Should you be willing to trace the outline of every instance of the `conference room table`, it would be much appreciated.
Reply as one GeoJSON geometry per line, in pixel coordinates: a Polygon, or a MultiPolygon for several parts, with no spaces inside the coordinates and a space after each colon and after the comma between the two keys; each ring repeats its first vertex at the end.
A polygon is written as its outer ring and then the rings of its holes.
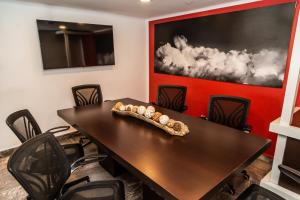
{"type": "Polygon", "coordinates": [[[172,199],[192,200],[197,199],[209,199],[235,174],[240,172],[267,150],[271,143],[269,140],[250,134],[192,116],[156,106],[156,110],[169,116],[170,118],[184,122],[189,127],[190,133],[182,137],[170,135],[162,130],[141,120],[128,116],[120,115],[112,112],[111,110],[114,104],[120,101],[125,104],[142,105],[146,106],[150,104],[128,98],[105,102],[100,105],[93,105],[77,108],[70,108],[57,111],[58,115],[68,123],[73,126],[88,137],[108,153],[116,161],[145,184],[160,194],[163,198],[172,199]]]}

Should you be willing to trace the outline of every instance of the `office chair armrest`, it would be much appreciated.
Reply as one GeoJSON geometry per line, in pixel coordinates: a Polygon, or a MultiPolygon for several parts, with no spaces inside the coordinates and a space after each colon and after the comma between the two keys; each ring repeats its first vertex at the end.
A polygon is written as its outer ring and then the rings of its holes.
{"type": "Polygon", "coordinates": [[[281,172],[282,173],[293,180],[299,184],[300,184],[300,171],[296,170],[292,168],[282,164],[283,165],[279,165],[278,167],[281,172]]]}
{"type": "Polygon", "coordinates": [[[103,154],[101,155],[95,154],[93,155],[89,155],[82,157],[77,160],[72,164],[71,165],[71,173],[72,173],[82,166],[84,166],[84,165],[96,162],[103,161],[106,157],[107,159],[107,155],[103,155],[103,154]]]}
{"type": "Polygon", "coordinates": [[[62,189],[61,190],[61,194],[63,194],[72,187],[79,184],[83,182],[88,182],[86,183],[90,182],[90,180],[89,176],[85,176],[85,177],[80,178],[73,181],[69,182],[65,184],[64,185],[62,189]]]}
{"type": "Polygon", "coordinates": [[[247,125],[247,124],[243,127],[243,131],[246,133],[251,133],[252,129],[252,126],[251,125],[247,125]]]}
{"type": "Polygon", "coordinates": [[[208,120],[208,117],[204,115],[201,115],[200,118],[204,120],[208,120]]]}
{"type": "Polygon", "coordinates": [[[124,185],[122,181],[120,180],[102,180],[98,181],[95,181],[87,183],[83,185],[79,185],[78,187],[71,188],[67,191],[64,193],[62,193],[60,200],[81,199],[95,199],[102,200],[106,199],[123,200],[125,199],[124,185]],[[81,197],[80,192],[85,193],[87,195],[83,194],[83,197],[81,197]],[[84,198],[84,196],[86,196],[89,198],[84,198]]]}
{"type": "Polygon", "coordinates": [[[45,132],[45,133],[49,133],[54,134],[56,133],[65,131],[70,129],[70,126],[57,126],[59,127],[55,127],[50,129],[45,132]]]}

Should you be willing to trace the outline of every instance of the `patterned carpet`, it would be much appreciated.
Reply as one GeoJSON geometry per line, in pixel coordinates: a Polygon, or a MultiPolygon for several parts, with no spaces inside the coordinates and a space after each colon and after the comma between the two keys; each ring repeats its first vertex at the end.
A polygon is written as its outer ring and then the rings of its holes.
{"type": "MultiPolygon", "coordinates": [[[[270,171],[271,167],[271,162],[266,158],[262,156],[251,164],[247,169],[248,173],[251,177],[249,181],[245,180],[242,176],[233,177],[235,178],[230,182],[232,182],[236,191],[236,195],[231,195],[226,191],[228,191],[227,187],[222,188],[218,194],[212,199],[217,200],[229,200],[234,199],[252,183],[257,183],[270,171]]],[[[7,163],[10,153],[9,152],[0,154],[0,172],[1,176],[0,189],[0,200],[21,200],[26,199],[27,194],[23,189],[7,171],[7,163]]],[[[97,163],[93,163],[85,166],[74,172],[71,176],[69,181],[85,176],[90,175],[91,181],[104,180],[108,180],[115,179],[105,170],[97,163]]],[[[125,183],[126,200],[142,200],[142,186],[141,182],[131,175],[126,173],[121,176],[115,178],[121,180],[125,183]]],[[[59,138],[59,139],[62,144],[69,143],[76,143],[79,139],[79,135],[70,134],[59,138]]],[[[94,144],[88,146],[85,153],[87,154],[96,153],[97,149],[94,144]]]]}

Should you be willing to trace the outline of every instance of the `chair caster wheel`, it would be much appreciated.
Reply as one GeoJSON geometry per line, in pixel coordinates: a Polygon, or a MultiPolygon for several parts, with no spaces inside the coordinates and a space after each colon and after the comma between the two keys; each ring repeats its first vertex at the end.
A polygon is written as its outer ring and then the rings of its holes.
{"type": "Polygon", "coordinates": [[[243,170],[241,173],[243,174],[243,177],[245,180],[249,180],[250,178],[249,173],[248,175],[247,171],[243,170]]]}
{"type": "Polygon", "coordinates": [[[243,175],[243,176],[245,180],[249,180],[250,178],[250,176],[248,175],[243,175]]]}
{"type": "Polygon", "coordinates": [[[235,195],[236,194],[236,190],[235,190],[233,185],[231,184],[227,184],[228,188],[228,193],[231,195],[235,195]]]}

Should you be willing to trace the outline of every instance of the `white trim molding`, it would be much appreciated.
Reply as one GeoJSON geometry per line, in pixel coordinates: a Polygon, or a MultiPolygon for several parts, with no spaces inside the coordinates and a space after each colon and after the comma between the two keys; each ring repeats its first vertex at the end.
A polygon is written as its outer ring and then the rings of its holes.
{"type": "Polygon", "coordinates": [[[293,50],[291,54],[291,58],[290,67],[288,75],[287,85],[286,87],[283,106],[282,110],[281,117],[277,119],[270,123],[269,130],[274,133],[278,134],[276,146],[272,168],[271,172],[261,181],[261,185],[286,199],[293,200],[300,200],[300,195],[297,194],[283,187],[278,184],[280,175],[280,171],[278,167],[282,163],[286,146],[286,142],[288,137],[300,140],[300,127],[291,126],[293,115],[295,112],[299,111],[300,108],[295,108],[295,103],[298,93],[299,76],[300,68],[300,26],[297,26],[296,29],[293,50]]]}
{"type": "Polygon", "coordinates": [[[300,199],[300,195],[297,194],[280,186],[280,185],[274,183],[270,180],[271,178],[271,173],[270,171],[261,181],[260,186],[265,188],[277,194],[285,199],[290,200],[298,200],[300,199]]]}

